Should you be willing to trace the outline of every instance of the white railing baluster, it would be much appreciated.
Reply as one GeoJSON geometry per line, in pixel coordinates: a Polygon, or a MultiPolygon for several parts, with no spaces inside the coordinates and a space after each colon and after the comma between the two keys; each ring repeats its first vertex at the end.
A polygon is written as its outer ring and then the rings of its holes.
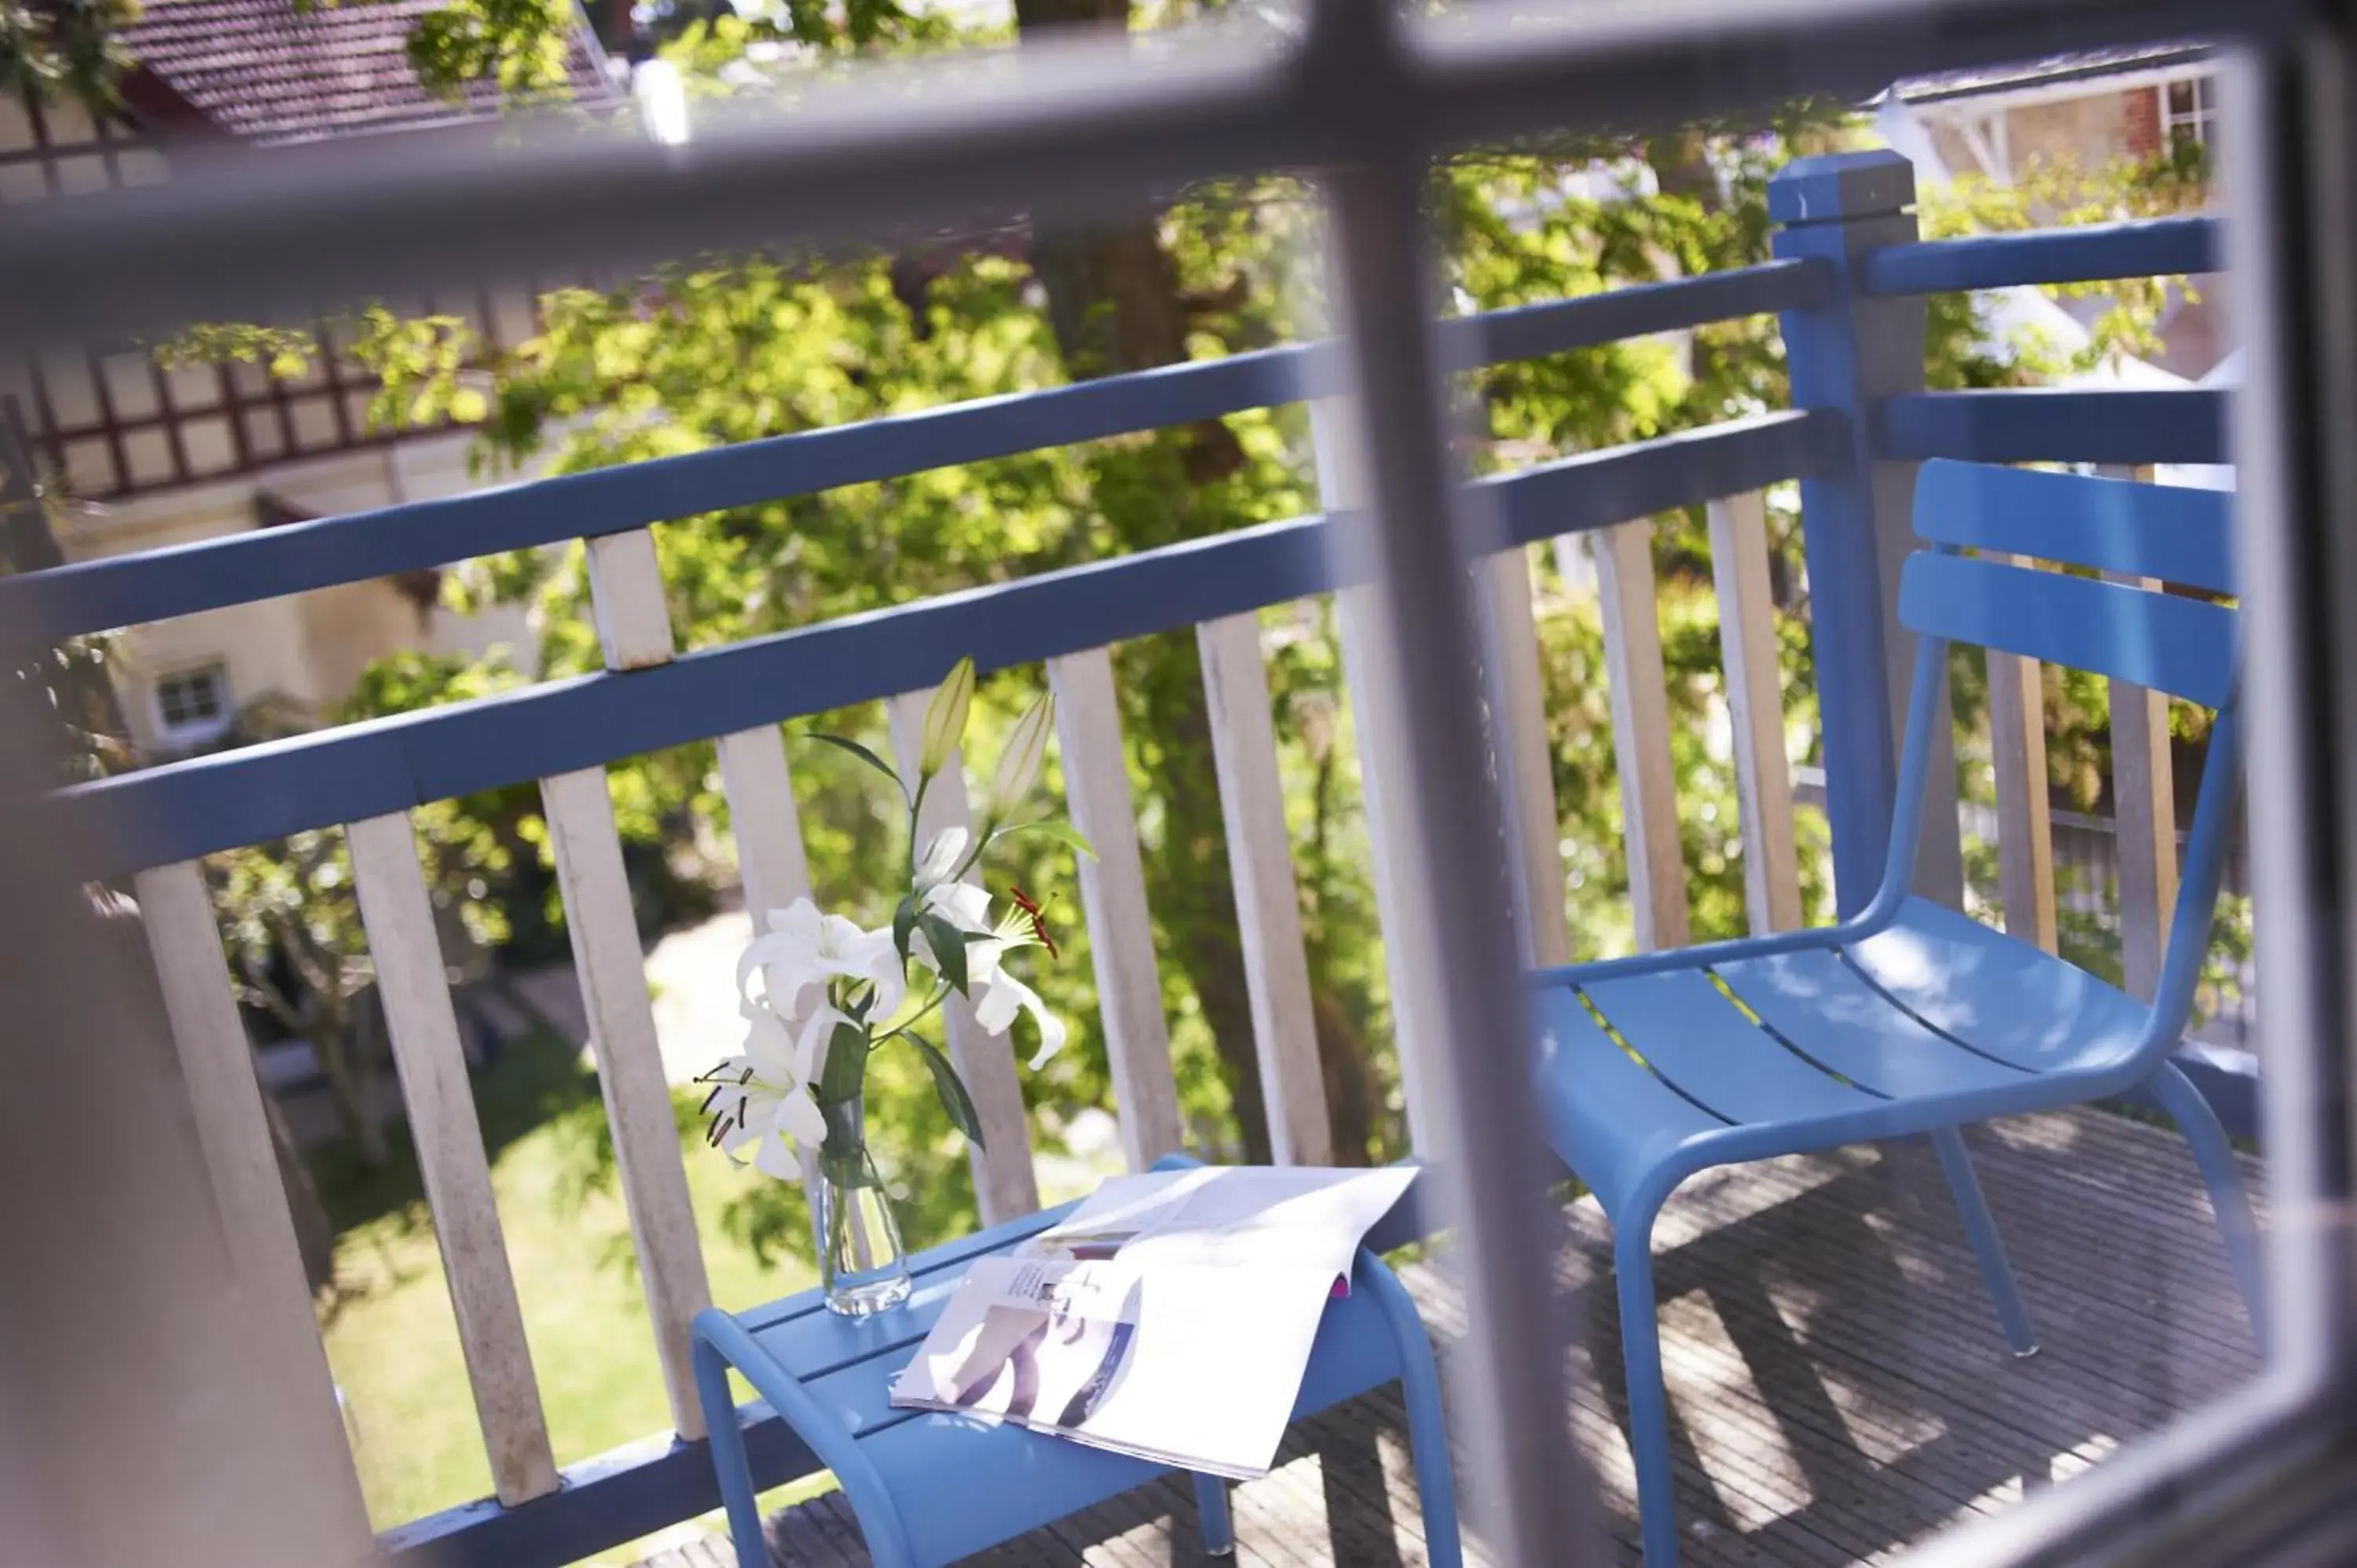
{"type": "Polygon", "coordinates": [[[644,1292],[654,1329],[675,1428],[683,1438],[701,1438],[704,1428],[693,1374],[689,1334],[692,1319],[709,1301],[707,1280],[659,1043],[606,771],[594,768],[543,779],[541,789],[563,902],[644,1292]]]}
{"type": "Polygon", "coordinates": [[[1686,945],[1690,938],[1689,915],[1676,807],[1676,789],[1651,547],[1652,523],[1641,520],[1598,531],[1589,536],[1598,583],[1616,757],[1624,812],[1623,835],[1638,949],[1647,951],[1686,945]]]}
{"type": "Polygon", "coordinates": [[[595,619],[607,668],[619,671],[667,663],[674,656],[674,643],[654,539],[650,529],[639,529],[585,541],[595,619]]]}
{"type": "Polygon", "coordinates": [[[1109,650],[1097,649],[1049,660],[1048,676],[1057,704],[1057,727],[1070,817],[1096,851],[1097,859],[1078,858],[1077,871],[1125,1155],[1132,1170],[1145,1170],[1154,1160],[1183,1147],[1184,1133],[1171,1061],[1169,1040],[1109,650]]]}
{"type": "Polygon", "coordinates": [[[768,911],[785,908],[811,892],[808,864],[792,789],[791,770],[781,732],[775,725],[724,736],[716,742],[724,793],[728,802],[747,908],[753,914],[757,930],[764,929],[768,911]]]}
{"type": "MultiPolygon", "coordinates": [[[[728,802],[747,910],[756,936],[767,931],[771,911],[782,909],[811,892],[807,861],[791,787],[791,776],[780,730],[774,725],[720,736],[716,744],[724,793],[728,802]]],[[[806,1195],[815,1193],[818,1172],[815,1150],[797,1145],[806,1195]]],[[[817,1205],[811,1205],[814,1248],[823,1251],[823,1239],[817,1233],[817,1205]]]]}
{"type": "MultiPolygon", "coordinates": [[[[2039,661],[1990,649],[1986,654],[1988,707],[1998,836],[1999,893],[2007,932],[2050,952],[2057,951],[2058,936],[2042,671],[2039,661]]],[[[2034,564],[2022,557],[2001,557],[2025,568],[2034,564]]]]}
{"type": "Polygon", "coordinates": [[[1272,1154],[1277,1164],[1327,1165],[1332,1158],[1331,1135],[1257,615],[1246,613],[1198,625],[1197,632],[1202,661],[1214,756],[1272,1154]]]}
{"type": "Polygon", "coordinates": [[[279,1384],[318,1458],[309,1478],[317,1490],[291,1504],[317,1508],[331,1537],[348,1545],[350,1561],[361,1562],[374,1545],[280,1173],[250,1046],[231,985],[210,898],[199,864],[181,861],[142,871],[135,877],[135,892],[231,1262],[246,1309],[255,1321],[254,1344],[266,1359],[258,1370],[279,1384]]]}
{"type": "MultiPolygon", "coordinates": [[[[685,1175],[606,772],[600,767],[544,779],[540,786],[633,1238],[676,1429],[683,1438],[700,1438],[704,1430],[688,1335],[693,1316],[709,1302],[709,1287],[685,1175]]],[[[676,651],[652,531],[639,529],[586,541],[587,573],[603,658],[608,670],[621,671],[663,665],[676,651]]]]}
{"type": "MultiPolygon", "coordinates": [[[[2110,683],[2110,718],[2124,987],[2130,994],[2149,1002],[2158,986],[2179,879],[2174,785],[2168,696],[2115,680],[2110,683]]],[[[2157,592],[2161,585],[2150,580],[2117,579],[2157,592]]]]}
{"type": "MultiPolygon", "coordinates": [[[[2158,987],[2179,882],[2174,780],[2167,695],[2115,680],[2109,683],[2113,785],[2124,987],[2132,995],[2150,1002],[2158,987]]],[[[2104,477],[2131,480],[2141,477],[2133,467],[2104,464],[2095,470],[2104,477]]],[[[2158,581],[2106,574],[2107,579],[2157,593],[2163,587],[2158,581]]]]}
{"type": "MultiPolygon", "coordinates": [[[[950,1058],[966,1089],[985,1137],[984,1146],[968,1149],[981,1217],[985,1225],[994,1225],[1036,1211],[1040,1205],[1028,1123],[1010,1035],[995,1038],[981,1031],[969,1001],[953,996],[942,1010],[950,1058]]],[[[962,754],[955,750],[927,792],[919,829],[919,851],[936,832],[951,827],[974,827],[962,754]]],[[[904,779],[917,777],[925,713],[931,692],[903,693],[888,703],[889,725],[896,763],[904,779]]]]}
{"type": "Polygon", "coordinates": [[[1764,496],[1754,492],[1708,503],[1707,515],[1727,696],[1733,739],[1749,929],[1753,935],[1798,929],[1802,918],[1789,757],[1785,749],[1779,650],[1770,571],[1764,496]]]}
{"type": "Polygon", "coordinates": [[[1430,980],[1406,946],[1416,929],[1415,900],[1408,886],[1409,867],[1398,839],[1401,803],[1394,800],[1404,765],[1396,714],[1396,684],[1390,673],[1379,585],[1366,584],[1345,586],[1336,594],[1337,624],[1360,766],[1361,803],[1370,846],[1372,878],[1383,948],[1393,1031],[1405,1103],[1411,1149],[1433,1158],[1426,1107],[1415,1089],[1415,1050],[1426,1035],[1431,1005],[1430,980]]]}
{"type": "Polygon", "coordinates": [[[1547,712],[1527,549],[1516,546],[1485,560],[1480,598],[1489,650],[1498,665],[1495,685],[1503,712],[1495,715],[1493,742],[1504,750],[1504,769],[1512,781],[1513,838],[1525,895],[1525,961],[1540,967],[1569,961],[1566,879],[1547,712]]]}
{"type": "Polygon", "coordinates": [[[435,921],[409,817],[404,811],[353,822],[346,828],[357,894],[407,1113],[497,1496],[511,1507],[556,1489],[558,1479],[500,1222],[435,921]]]}

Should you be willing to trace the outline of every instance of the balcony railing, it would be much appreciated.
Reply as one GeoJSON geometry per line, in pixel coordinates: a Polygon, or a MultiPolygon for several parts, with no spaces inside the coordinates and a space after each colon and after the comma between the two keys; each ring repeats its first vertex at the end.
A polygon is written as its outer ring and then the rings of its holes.
{"type": "MultiPolygon", "coordinates": [[[[889,703],[896,744],[909,745],[909,698],[964,653],[986,669],[1041,663],[1060,698],[1060,739],[1072,815],[1102,854],[1081,880],[1125,1155],[1142,1166],[1182,1135],[1108,647],[1192,627],[1201,652],[1272,1143],[1284,1159],[1330,1153],[1256,613],[1305,596],[1336,593],[1362,746],[1380,756],[1389,702],[1365,663],[1364,593],[1332,546],[1340,514],[1310,515],[709,650],[677,654],[650,527],[690,514],[1339,394],[1329,350],[1313,343],[314,522],[0,581],[0,635],[30,644],[575,538],[586,540],[605,671],[108,779],[62,797],[91,875],[135,878],[225,1225],[246,1277],[264,1280],[288,1385],[310,1391],[323,1444],[344,1443],[199,858],[308,829],[344,828],[497,1495],[388,1531],[381,1543],[399,1560],[461,1564],[559,1563],[710,1509],[716,1502],[688,1363],[687,1323],[707,1296],[605,770],[614,760],[689,742],[716,741],[751,908],[770,908],[808,886],[780,723],[862,702],[889,703]],[[427,803],[538,779],[676,1433],[559,1471],[553,1460],[408,813],[427,803]]],[[[1708,505],[1753,926],[1796,925],[1801,914],[1760,491],[1800,481],[1838,902],[1853,909],[1877,879],[1892,783],[1889,623],[1878,554],[1903,547],[1908,464],[1927,457],[2127,464],[2223,461],[2222,393],[2047,391],[1929,393],[1904,325],[1926,292],[2214,271],[2216,226],[2198,219],[1932,243],[1874,244],[1912,200],[1903,165],[1870,158],[1788,173],[1770,189],[1781,259],[1760,266],[1458,320],[1442,328],[1458,364],[1498,362],[1752,315],[1781,317],[1796,406],[1485,478],[1498,529],[1477,584],[1501,710],[1493,729],[1511,790],[1530,960],[1564,960],[1563,882],[1525,545],[1596,534],[1632,889],[1641,942],[1676,943],[1687,927],[1646,517],[1708,505]]],[[[2025,744],[1997,746],[1999,836],[2026,888],[2027,931],[2053,931],[2044,811],[2039,703],[1993,678],[1992,720],[2025,744]]],[[[952,1040],[991,1136],[974,1170],[985,1221],[1039,1204],[1012,1054],[953,1021],[952,1040]]],[[[2166,855],[2166,834],[2123,838],[2126,940],[2157,950],[2171,867],[2124,862],[2166,855]]],[[[814,1458],[758,1405],[741,1412],[762,1487],[812,1472],[814,1458]]],[[[2250,1133],[2249,1061],[2197,1063],[2238,1132],[2250,1133]]],[[[1368,771],[1379,912],[1399,930],[1382,824],[1383,777],[1368,771]]],[[[1395,993],[1402,1049],[1415,1049],[1416,996],[1395,993]]],[[[367,1530],[355,1482],[337,1499],[356,1539],[367,1530]]],[[[1925,875],[1956,885],[1953,832],[1925,875]]]]}

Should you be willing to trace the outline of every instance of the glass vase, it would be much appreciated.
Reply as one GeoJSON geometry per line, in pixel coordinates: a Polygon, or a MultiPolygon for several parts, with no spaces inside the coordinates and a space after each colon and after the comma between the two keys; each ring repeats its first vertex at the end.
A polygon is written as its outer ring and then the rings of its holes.
{"type": "Polygon", "coordinates": [[[820,1180],[815,1197],[821,1280],[827,1307],[838,1315],[861,1318],[899,1305],[911,1294],[912,1281],[888,1196],[864,1139],[864,1095],[820,1108],[829,1128],[818,1159],[820,1180]]]}

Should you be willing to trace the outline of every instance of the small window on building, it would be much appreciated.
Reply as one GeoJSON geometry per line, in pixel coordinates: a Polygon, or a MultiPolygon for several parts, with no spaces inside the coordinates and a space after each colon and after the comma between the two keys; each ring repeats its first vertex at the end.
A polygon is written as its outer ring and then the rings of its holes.
{"type": "Polygon", "coordinates": [[[154,688],[159,737],[168,744],[178,746],[195,745],[216,739],[227,730],[234,715],[224,666],[218,662],[177,671],[160,678],[154,688]]]}
{"type": "Polygon", "coordinates": [[[2169,81],[2160,88],[2163,130],[2168,143],[2172,148],[2189,142],[2204,147],[2212,145],[2215,113],[2215,80],[2210,76],[2169,81]]]}

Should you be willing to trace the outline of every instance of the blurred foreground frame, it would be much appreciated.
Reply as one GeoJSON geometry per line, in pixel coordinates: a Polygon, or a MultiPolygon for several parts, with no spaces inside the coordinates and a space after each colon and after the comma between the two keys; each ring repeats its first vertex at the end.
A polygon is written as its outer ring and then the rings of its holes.
{"type": "MultiPolygon", "coordinates": [[[[1901,75],[2163,36],[2212,36],[2247,47],[2225,108],[2235,191],[2233,278],[2252,371],[2233,417],[2249,591],[2254,858],[2272,1025],[2285,1044],[2263,1090],[2275,1187],[2279,1353],[2259,1384],[2081,1479],[1925,1552],[1951,1562],[2347,1561],[2357,1524],[2349,1478],[2352,1326],[2350,965],[2357,906],[2357,658],[2338,609],[2357,597],[2357,561],[2331,524],[2357,514],[2353,185],[2357,46],[2345,8],[2285,4],[1777,3],[1404,23],[1364,0],[1325,0],[1289,46],[1148,41],[946,63],[817,94],[797,116],[715,128],[686,148],[524,141],[500,158],[298,157],[45,209],[0,231],[0,337],[10,351],[203,319],[276,319],[296,303],[411,291],[461,278],[808,240],[1033,206],[1085,210],[1190,180],[1275,166],[1319,171],[1335,203],[1374,568],[1404,583],[1465,558],[1440,412],[1430,312],[1415,193],[1434,151],[1564,124],[1658,124],[1812,91],[1856,91],[1901,75]]],[[[260,1363],[221,1223],[141,956],[110,936],[38,803],[40,718],[12,691],[1,716],[0,993],[9,997],[8,1092],[0,1098],[0,1207],[13,1276],[0,1312],[0,1532],[12,1563],[326,1563],[350,1555],[304,1507],[317,1454],[260,1363]]],[[[1406,793],[1410,875],[1434,916],[1433,993],[1448,1000],[1417,1063],[1441,1150],[1467,1154],[1440,1166],[1477,1331],[1457,1360],[1479,1524],[1501,1563],[1579,1562],[1587,1547],[1562,1420],[1541,1156],[1517,1051],[1494,1048],[1522,1033],[1503,878],[1491,866],[1499,810],[1479,764],[1474,630],[1452,595],[1385,596],[1405,725],[1423,738],[1406,793]]]]}

